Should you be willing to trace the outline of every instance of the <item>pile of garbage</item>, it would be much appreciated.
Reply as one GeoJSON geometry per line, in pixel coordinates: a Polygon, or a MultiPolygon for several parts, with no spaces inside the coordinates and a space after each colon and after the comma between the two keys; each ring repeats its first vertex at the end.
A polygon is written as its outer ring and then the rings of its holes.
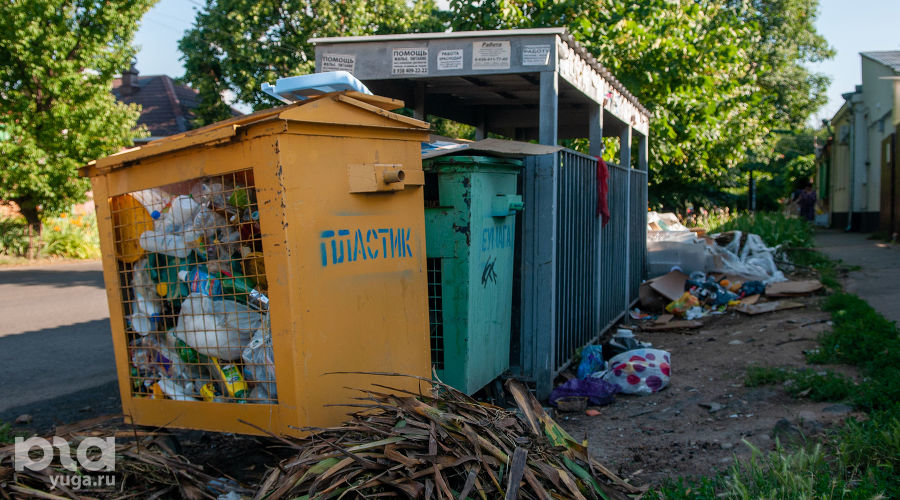
{"type": "Polygon", "coordinates": [[[737,231],[708,235],[702,230],[691,230],[680,223],[674,214],[649,212],[647,237],[648,253],[648,270],[651,278],[667,273],[674,268],[690,274],[695,272],[716,273],[741,276],[745,279],[771,283],[787,280],[777,266],[774,259],[779,247],[768,247],[759,235],[737,231]]]}
{"type": "Polygon", "coordinates": [[[585,411],[589,415],[593,415],[592,410],[587,410],[587,405],[599,406],[610,404],[616,394],[648,395],[658,392],[669,385],[671,373],[671,356],[669,352],[652,348],[652,343],[639,341],[630,329],[620,327],[611,339],[602,344],[591,344],[582,349],[576,377],[569,375],[570,379],[553,389],[548,401],[562,411],[585,411]]]}
{"type": "Polygon", "coordinates": [[[191,186],[177,185],[172,188],[185,194],[172,194],[165,189],[149,189],[124,195],[112,203],[117,253],[120,263],[123,303],[130,340],[128,348],[133,394],[138,397],[199,401],[274,403],[277,397],[268,307],[267,282],[262,251],[256,195],[248,175],[196,180],[191,186]]]}
{"type": "Polygon", "coordinates": [[[723,314],[731,308],[742,313],[751,315],[804,306],[800,303],[777,299],[807,295],[821,290],[824,286],[816,280],[782,281],[768,284],[757,280],[744,280],[739,276],[711,273],[694,272],[689,276],[679,270],[674,270],[662,276],[644,282],[639,291],[640,308],[633,309],[630,313],[631,319],[639,321],[643,331],[698,328],[703,324],[700,319],[712,315],[723,314]]]}

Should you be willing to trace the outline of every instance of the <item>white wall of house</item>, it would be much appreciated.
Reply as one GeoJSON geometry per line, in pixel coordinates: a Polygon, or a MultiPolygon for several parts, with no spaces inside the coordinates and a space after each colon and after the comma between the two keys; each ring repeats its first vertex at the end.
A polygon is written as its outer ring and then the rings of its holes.
{"type": "Polygon", "coordinates": [[[830,178],[830,190],[831,196],[829,201],[830,211],[840,213],[849,212],[850,194],[850,141],[851,133],[850,129],[851,123],[849,109],[846,105],[835,116],[831,123],[835,136],[835,140],[832,146],[832,152],[830,178]]]}
{"type": "Polygon", "coordinates": [[[876,212],[880,210],[882,141],[893,132],[894,86],[894,81],[888,78],[895,76],[895,71],[862,55],[863,107],[867,140],[861,169],[865,174],[863,190],[863,199],[859,201],[858,210],[869,212],[876,212]]]}

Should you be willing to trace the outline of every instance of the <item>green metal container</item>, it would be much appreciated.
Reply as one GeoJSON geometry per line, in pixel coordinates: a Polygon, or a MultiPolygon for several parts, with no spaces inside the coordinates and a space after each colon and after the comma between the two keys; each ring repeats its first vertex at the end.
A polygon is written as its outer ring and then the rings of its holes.
{"type": "Polygon", "coordinates": [[[442,381],[470,395],[488,384],[509,368],[510,331],[516,212],[524,207],[517,192],[517,177],[522,166],[521,160],[478,156],[446,156],[424,161],[426,184],[425,190],[426,252],[428,271],[432,361],[442,381]]]}

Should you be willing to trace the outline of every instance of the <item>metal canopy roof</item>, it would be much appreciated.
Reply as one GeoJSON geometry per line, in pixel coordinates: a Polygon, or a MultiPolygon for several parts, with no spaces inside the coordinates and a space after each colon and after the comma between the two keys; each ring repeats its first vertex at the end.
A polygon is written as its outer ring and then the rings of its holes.
{"type": "Polygon", "coordinates": [[[633,133],[646,140],[650,114],[628,90],[562,28],[457,32],[310,39],[316,47],[316,72],[347,70],[364,82],[374,93],[404,100],[420,118],[432,114],[475,125],[481,138],[490,131],[521,140],[539,139],[542,144],[554,144],[561,138],[598,137],[633,133]]]}

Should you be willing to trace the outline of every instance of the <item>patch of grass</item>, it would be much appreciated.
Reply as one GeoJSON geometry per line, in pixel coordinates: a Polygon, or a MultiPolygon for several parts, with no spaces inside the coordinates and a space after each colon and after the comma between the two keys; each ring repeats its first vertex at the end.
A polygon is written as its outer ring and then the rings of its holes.
{"type": "Polygon", "coordinates": [[[809,369],[798,370],[770,367],[751,367],[747,371],[744,383],[745,387],[753,387],[786,383],[787,392],[796,397],[807,397],[815,401],[845,401],[857,392],[858,388],[853,381],[842,375],[827,371],[817,371],[809,369]]]}
{"type": "Polygon", "coordinates": [[[807,369],[793,372],[790,377],[791,383],[787,389],[788,393],[796,397],[807,397],[815,401],[831,401],[835,402],[844,401],[851,397],[858,388],[852,380],[842,375],[827,371],[816,371],[807,369]]]}
{"type": "Polygon", "coordinates": [[[822,308],[832,314],[833,329],[820,337],[821,347],[810,357],[810,361],[817,363],[844,363],[858,366],[867,371],[872,371],[881,367],[900,366],[900,342],[896,325],[879,314],[867,303],[854,294],[838,293],[828,297],[822,308]]]}
{"type": "Polygon", "coordinates": [[[756,387],[766,385],[770,385],[782,383],[790,378],[790,372],[782,368],[766,367],[754,367],[747,368],[744,384],[747,387],[756,387]]]}
{"type": "Polygon", "coordinates": [[[671,479],[663,483],[661,487],[654,491],[648,491],[644,498],[651,500],[716,500],[720,497],[719,492],[725,487],[725,477],[721,473],[711,477],[689,478],[685,478],[671,479]]]}
{"type": "Polygon", "coordinates": [[[18,430],[14,430],[11,424],[9,423],[0,422],[0,446],[8,445],[14,443],[16,437],[27,437],[29,432],[18,430]]]}
{"type": "Polygon", "coordinates": [[[719,497],[744,500],[759,499],[827,499],[834,498],[857,499],[869,499],[878,498],[891,488],[890,477],[885,473],[869,475],[869,471],[844,467],[845,463],[842,457],[831,458],[822,445],[816,445],[808,449],[801,448],[790,452],[779,446],[775,452],[764,455],[757,449],[745,441],[754,453],[748,463],[735,463],[726,481],[725,491],[719,497]]]}
{"type": "Polygon", "coordinates": [[[845,428],[841,430],[838,450],[845,464],[849,466],[864,467],[874,467],[888,470],[894,475],[900,477],[900,419],[895,415],[889,412],[879,412],[872,415],[870,419],[866,421],[849,420],[845,428]]]}
{"type": "Polygon", "coordinates": [[[813,227],[806,221],[799,218],[789,217],[777,212],[767,213],[762,212],[758,213],[743,213],[733,217],[716,226],[710,228],[710,232],[723,232],[737,230],[759,235],[768,246],[781,245],[787,248],[808,248],[812,246],[812,237],[813,227]]]}

